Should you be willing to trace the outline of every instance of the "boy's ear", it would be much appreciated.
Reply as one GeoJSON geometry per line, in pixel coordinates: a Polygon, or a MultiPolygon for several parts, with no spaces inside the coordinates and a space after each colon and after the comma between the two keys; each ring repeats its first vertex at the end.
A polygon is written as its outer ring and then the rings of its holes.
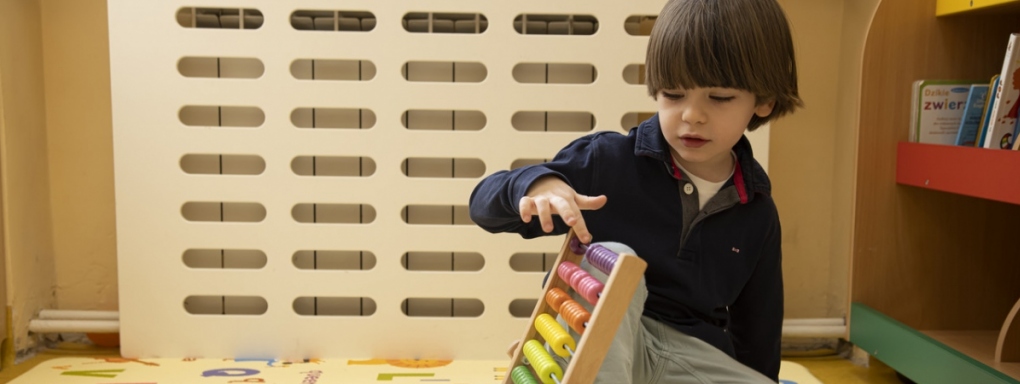
{"type": "Polygon", "coordinates": [[[764,118],[769,116],[772,112],[775,106],[776,101],[773,99],[758,105],[755,108],[755,115],[764,118]]]}

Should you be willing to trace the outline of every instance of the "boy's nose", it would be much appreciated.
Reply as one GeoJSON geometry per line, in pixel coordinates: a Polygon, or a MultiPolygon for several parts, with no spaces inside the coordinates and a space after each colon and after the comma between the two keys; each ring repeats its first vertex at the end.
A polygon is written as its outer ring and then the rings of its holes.
{"type": "Polygon", "coordinates": [[[702,124],[706,122],[707,116],[703,109],[695,105],[691,105],[686,108],[682,113],[681,117],[683,121],[689,124],[702,124]]]}

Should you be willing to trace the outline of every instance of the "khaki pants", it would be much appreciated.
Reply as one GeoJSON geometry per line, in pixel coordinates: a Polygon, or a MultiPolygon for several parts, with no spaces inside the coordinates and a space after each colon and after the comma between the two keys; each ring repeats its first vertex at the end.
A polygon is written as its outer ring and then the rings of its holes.
{"type": "MultiPolygon", "coordinates": [[[[604,359],[595,383],[600,384],[684,384],[688,383],[705,384],[728,383],[774,383],[770,379],[737,361],[717,348],[701,340],[678,331],[667,325],[642,315],[644,304],[648,294],[644,279],[642,279],[604,359]]],[[[585,261],[580,266],[602,282],[606,281],[607,276],[585,261]]],[[[618,243],[599,243],[617,253],[635,253],[629,247],[618,243]]],[[[563,320],[559,319],[575,340],[580,340],[580,336],[567,326],[563,320]]],[[[592,307],[574,292],[575,299],[590,311],[592,307]]],[[[553,354],[562,367],[566,367],[567,361],[553,354]]]]}

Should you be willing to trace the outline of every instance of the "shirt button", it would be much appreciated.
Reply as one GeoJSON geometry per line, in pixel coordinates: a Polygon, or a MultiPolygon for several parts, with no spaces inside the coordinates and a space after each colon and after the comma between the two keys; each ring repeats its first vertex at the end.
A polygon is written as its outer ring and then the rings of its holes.
{"type": "Polygon", "coordinates": [[[692,184],[688,183],[686,184],[685,184],[683,189],[685,194],[690,195],[694,192],[694,188],[692,184]]]}

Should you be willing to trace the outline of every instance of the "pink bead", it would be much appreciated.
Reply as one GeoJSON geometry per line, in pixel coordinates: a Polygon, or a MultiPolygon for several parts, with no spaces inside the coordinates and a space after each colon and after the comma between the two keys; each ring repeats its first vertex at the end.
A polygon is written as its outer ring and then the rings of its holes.
{"type": "Polygon", "coordinates": [[[575,290],[581,294],[590,304],[595,305],[598,303],[599,296],[604,289],[604,284],[588,274],[586,279],[581,280],[575,290]]]}

